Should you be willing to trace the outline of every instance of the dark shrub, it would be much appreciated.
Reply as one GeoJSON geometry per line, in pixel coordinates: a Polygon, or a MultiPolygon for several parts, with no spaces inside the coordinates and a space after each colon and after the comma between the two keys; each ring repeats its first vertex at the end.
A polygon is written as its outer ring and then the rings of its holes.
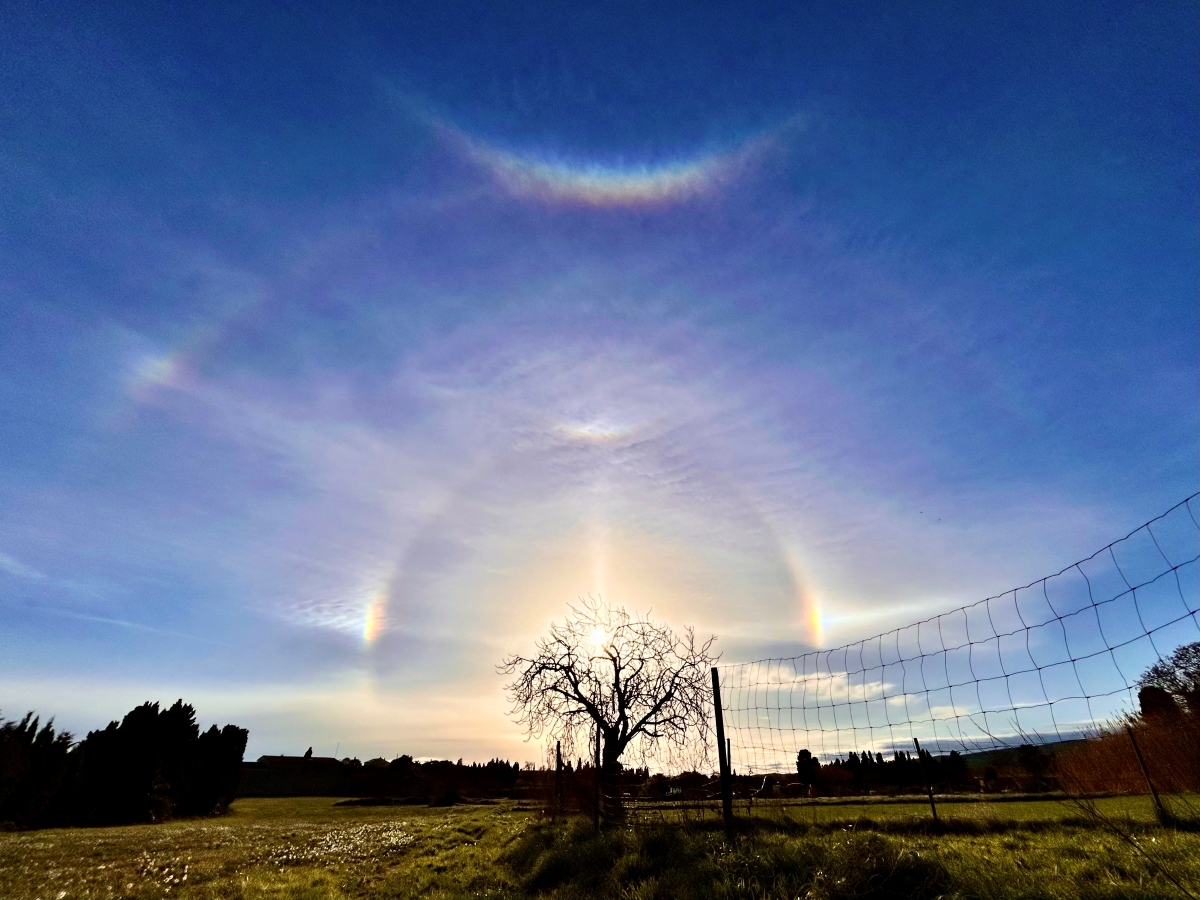
{"type": "Polygon", "coordinates": [[[462,801],[456,788],[452,787],[448,787],[440,792],[430,802],[430,806],[437,807],[444,807],[456,805],[462,801]]]}
{"type": "Polygon", "coordinates": [[[24,828],[51,825],[101,825],[164,820],[173,815],[203,815],[224,810],[235,796],[248,731],[231,725],[199,733],[193,708],[181,700],[161,712],[157,703],[145,703],[103,729],[90,732],[84,741],[72,747],[70,734],[55,735],[49,724],[39,731],[31,713],[19,723],[0,722],[0,819],[24,828]]]}

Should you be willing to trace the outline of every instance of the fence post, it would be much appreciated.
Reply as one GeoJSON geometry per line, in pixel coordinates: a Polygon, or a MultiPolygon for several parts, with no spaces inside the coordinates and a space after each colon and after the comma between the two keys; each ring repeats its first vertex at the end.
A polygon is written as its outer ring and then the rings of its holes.
{"type": "Polygon", "coordinates": [[[556,741],[556,756],[554,814],[555,820],[562,811],[563,791],[563,763],[561,753],[561,741],[556,741]]]}
{"type": "Polygon", "coordinates": [[[601,787],[601,735],[599,725],[597,725],[596,732],[596,740],[594,770],[594,806],[593,819],[594,827],[598,830],[600,823],[600,818],[601,798],[602,794],[601,787]]]}
{"type": "Polygon", "coordinates": [[[722,813],[726,832],[731,833],[733,826],[732,788],[727,744],[724,732],[722,705],[718,669],[714,666],[711,670],[715,717],[716,733],[719,755],[720,776],[722,799],[722,813]]]}
{"type": "Polygon", "coordinates": [[[914,737],[913,739],[917,752],[920,769],[927,791],[928,798],[930,803],[934,823],[938,825],[938,816],[933,794],[932,785],[927,772],[924,757],[921,752],[919,741],[914,737]]]}
{"type": "Polygon", "coordinates": [[[1126,724],[1126,730],[1132,744],[1136,758],[1152,795],[1158,817],[1162,821],[1166,820],[1168,816],[1149,773],[1131,727],[1126,724]]]}

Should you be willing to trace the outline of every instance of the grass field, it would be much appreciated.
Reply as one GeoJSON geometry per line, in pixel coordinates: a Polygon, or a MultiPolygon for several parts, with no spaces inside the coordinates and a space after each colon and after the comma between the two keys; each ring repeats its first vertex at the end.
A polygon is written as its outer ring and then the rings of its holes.
{"type": "Polygon", "coordinates": [[[715,821],[671,812],[640,815],[637,825],[596,835],[584,821],[553,824],[511,803],[434,809],[422,807],[336,807],[332,798],[239,799],[228,817],[153,825],[0,834],[0,896],[5,898],[140,897],[222,898],[463,897],[745,898],[954,897],[1003,898],[1150,898],[1186,896],[1169,876],[1200,895],[1200,835],[1156,826],[1144,798],[1098,800],[1108,827],[1059,802],[944,804],[945,833],[931,833],[926,809],[917,804],[819,804],[758,809],[743,833],[728,843],[715,821]]]}

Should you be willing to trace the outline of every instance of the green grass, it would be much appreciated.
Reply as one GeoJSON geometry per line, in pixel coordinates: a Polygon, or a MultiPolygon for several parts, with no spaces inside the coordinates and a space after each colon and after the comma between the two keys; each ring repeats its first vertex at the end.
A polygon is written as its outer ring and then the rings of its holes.
{"type": "Polygon", "coordinates": [[[335,807],[332,798],[243,799],[223,818],[104,829],[69,829],[0,834],[0,897],[63,899],[75,897],[302,898],[528,897],[571,898],[811,898],[1153,898],[1183,896],[1163,873],[1163,869],[1200,895],[1200,834],[1160,828],[1142,798],[1112,798],[1098,802],[1106,817],[1142,850],[1068,805],[1055,802],[942,804],[945,831],[933,832],[921,804],[760,805],[731,843],[714,819],[669,812],[640,815],[637,825],[596,834],[585,821],[553,824],[511,804],[433,809],[418,807],[335,807]]]}
{"type": "MultiPolygon", "coordinates": [[[[867,817],[877,821],[903,820],[908,821],[928,819],[931,815],[928,800],[922,798],[890,798],[880,801],[832,800],[826,799],[803,801],[787,800],[735,801],[735,814],[758,819],[772,819],[782,817],[815,825],[867,817]]],[[[936,797],[939,815],[952,819],[988,823],[1059,821],[1081,817],[1084,813],[1077,803],[1067,798],[1051,799],[1037,795],[1015,799],[1002,795],[936,797]]],[[[1122,822],[1149,824],[1156,820],[1150,796],[1105,796],[1091,802],[1107,818],[1122,822]]],[[[1200,808],[1200,798],[1188,794],[1175,804],[1187,809],[1200,808]]],[[[693,812],[682,816],[693,819],[705,817],[693,812]]],[[[704,815],[716,816],[710,805],[704,815]]]]}

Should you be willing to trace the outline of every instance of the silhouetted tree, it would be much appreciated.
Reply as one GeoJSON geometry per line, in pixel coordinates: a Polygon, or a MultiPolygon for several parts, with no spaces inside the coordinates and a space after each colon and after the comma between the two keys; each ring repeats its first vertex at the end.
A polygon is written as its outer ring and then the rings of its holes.
{"type": "Polygon", "coordinates": [[[836,767],[844,788],[850,780],[856,790],[884,787],[904,788],[923,785],[925,776],[922,772],[920,760],[924,760],[926,774],[936,784],[961,782],[966,776],[967,762],[956,750],[942,756],[935,756],[923,748],[919,757],[904,751],[894,751],[891,759],[886,759],[881,752],[851,751],[844,760],[836,758],[823,768],[807,750],[801,750],[797,757],[797,772],[802,783],[817,784],[836,767]]]}
{"type": "Polygon", "coordinates": [[[228,806],[236,792],[248,731],[231,725],[200,734],[192,707],[180,701],[161,712],[157,703],[145,703],[104,729],[91,732],[84,741],[72,746],[70,734],[55,734],[50,724],[38,729],[38,720],[29,714],[20,722],[0,722],[0,819],[24,827],[77,824],[114,824],[161,820],[172,815],[206,815],[228,806]]]}
{"type": "Polygon", "coordinates": [[[29,827],[54,821],[61,814],[62,796],[65,784],[69,781],[71,736],[68,732],[55,733],[52,721],[39,728],[39,719],[29,712],[20,722],[0,721],[0,822],[8,822],[19,827],[29,827]]]}
{"type": "Polygon", "coordinates": [[[132,710],[119,722],[113,721],[104,729],[89,733],[81,745],[80,798],[80,818],[84,824],[115,824],[163,819],[172,812],[167,792],[168,784],[163,776],[161,764],[161,742],[159,732],[159,707],[157,703],[145,703],[132,710]]]}
{"type": "Polygon", "coordinates": [[[1041,747],[1028,744],[1021,744],[1017,749],[1017,757],[1019,765],[1033,779],[1033,786],[1035,790],[1043,790],[1045,786],[1045,775],[1051,759],[1044,754],[1041,747]]]}
{"type": "Polygon", "coordinates": [[[1182,711],[1174,696],[1163,688],[1151,685],[1147,685],[1140,688],[1138,695],[1139,710],[1142,718],[1148,721],[1161,721],[1170,722],[1181,717],[1182,711]]]}
{"type": "MultiPolygon", "coordinates": [[[[1151,688],[1163,691],[1180,703],[1194,716],[1200,717],[1200,641],[1178,646],[1171,656],[1154,663],[1137,682],[1141,689],[1151,688]]],[[[1156,704],[1160,698],[1151,699],[1152,708],[1159,708],[1156,704]]],[[[1142,694],[1139,690],[1139,702],[1142,694]]]]}
{"type": "Polygon", "coordinates": [[[959,783],[965,778],[967,769],[966,761],[957,750],[951,750],[948,755],[936,757],[938,768],[938,780],[942,782],[959,783]]]}
{"type": "Polygon", "coordinates": [[[806,785],[811,785],[815,783],[820,765],[818,760],[813,756],[809,750],[805,748],[800,750],[797,755],[796,765],[800,782],[806,785]]]}
{"type": "Polygon", "coordinates": [[[248,738],[248,730],[228,724],[218,730],[215,724],[197,738],[192,759],[190,778],[180,798],[180,810],[181,814],[202,815],[226,809],[235,797],[240,777],[241,765],[248,738]]]}
{"type": "Polygon", "coordinates": [[[678,636],[665,625],[588,598],[579,604],[565,622],[551,625],[549,636],[538,641],[534,657],[511,656],[503,661],[499,670],[516,678],[508,685],[514,716],[533,738],[544,734],[562,740],[567,752],[598,732],[602,739],[602,770],[607,781],[619,771],[621,756],[635,744],[642,755],[672,756],[700,752],[707,757],[711,700],[710,668],[717,658],[710,653],[715,637],[699,644],[691,627],[678,636]]]}
{"type": "Polygon", "coordinates": [[[406,778],[412,776],[414,763],[413,758],[409,755],[402,755],[397,757],[390,762],[388,767],[391,774],[399,778],[406,778]]]}

